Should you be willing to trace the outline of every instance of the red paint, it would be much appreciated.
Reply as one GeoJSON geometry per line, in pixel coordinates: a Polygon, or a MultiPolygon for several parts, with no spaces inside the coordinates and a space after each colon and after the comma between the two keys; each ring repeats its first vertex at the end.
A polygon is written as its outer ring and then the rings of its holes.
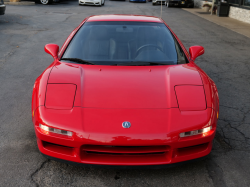
{"type": "Polygon", "coordinates": [[[76,90],[76,85],[72,84],[48,84],[47,87],[46,97],[46,101],[45,104],[46,108],[55,109],[72,109],[74,101],[76,90]]]}
{"type": "Polygon", "coordinates": [[[175,89],[178,102],[179,108],[181,111],[198,111],[205,110],[206,108],[206,103],[203,86],[184,85],[180,85],[182,86],[175,86],[175,89]]]}
{"type": "Polygon", "coordinates": [[[201,46],[193,46],[189,48],[189,52],[192,60],[194,61],[197,57],[203,54],[204,54],[204,48],[201,46]]]}
{"type": "Polygon", "coordinates": [[[59,46],[55,44],[49,44],[45,45],[44,49],[46,53],[51,54],[54,59],[58,58],[58,56],[59,46]]]}
{"type": "MultiPolygon", "coordinates": [[[[43,154],[58,158],[81,163],[108,165],[148,165],[171,164],[201,157],[210,153],[217,123],[217,112],[219,112],[219,101],[217,89],[214,82],[192,61],[203,52],[195,48],[191,48],[191,60],[188,53],[175,34],[172,33],[183,49],[189,60],[189,64],[160,66],[139,66],[113,66],[85,65],[61,62],[57,58],[37,79],[33,88],[32,103],[33,120],[39,149],[43,154]],[[73,137],[43,132],[39,127],[39,123],[52,127],[73,132],[73,137]],[[182,138],[178,137],[180,133],[204,128],[212,124],[212,130],[208,133],[182,138]],[[121,126],[123,121],[129,121],[132,125],[127,130],[121,126]]],[[[162,19],[143,16],[131,16],[114,15],[110,16],[95,16],[85,19],[69,36],[59,53],[59,59],[72,38],[85,21],[118,21],[130,20],[139,21],[144,20],[153,21],[162,19]]],[[[47,48],[50,54],[55,56],[56,52],[47,48]]]]}
{"type": "Polygon", "coordinates": [[[90,16],[87,21],[87,22],[100,21],[128,21],[145,22],[163,22],[158,17],[137,15],[99,15],[95,16],[90,16]]]}
{"type": "Polygon", "coordinates": [[[77,88],[74,106],[110,108],[165,108],[178,107],[176,99],[174,85],[187,84],[202,85],[202,81],[198,72],[192,64],[165,66],[151,66],[151,70],[150,74],[147,66],[101,66],[96,65],[94,66],[75,64],[70,64],[62,62],[58,62],[53,69],[48,83],[73,83],[79,86],[77,88]],[[103,71],[99,72],[100,66],[103,71]]]}

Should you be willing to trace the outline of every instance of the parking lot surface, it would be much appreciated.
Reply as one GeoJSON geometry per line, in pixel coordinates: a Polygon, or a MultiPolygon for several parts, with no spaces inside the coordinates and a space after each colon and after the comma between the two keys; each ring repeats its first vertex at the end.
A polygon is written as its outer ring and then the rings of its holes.
{"type": "Polygon", "coordinates": [[[106,1],[104,7],[78,6],[78,1],[64,1],[60,3],[47,6],[40,5],[32,6],[7,6],[5,15],[0,17],[0,151],[0,186],[115,186],[228,186],[250,186],[250,93],[250,62],[250,39],[244,36],[205,20],[179,8],[169,8],[163,7],[162,17],[182,41],[187,49],[191,46],[196,45],[204,46],[205,54],[197,59],[196,63],[214,80],[218,88],[220,100],[220,113],[217,132],[211,154],[204,160],[172,168],[154,170],[148,169],[137,169],[129,170],[74,166],[46,159],[39,153],[36,143],[36,139],[31,118],[31,98],[34,81],[54,59],[43,51],[44,45],[48,43],[55,43],[61,46],[73,29],[78,26],[83,19],[89,15],[106,14],[134,14],[160,16],[160,6],[154,6],[150,3],[130,3],[126,1],[106,1]]]}

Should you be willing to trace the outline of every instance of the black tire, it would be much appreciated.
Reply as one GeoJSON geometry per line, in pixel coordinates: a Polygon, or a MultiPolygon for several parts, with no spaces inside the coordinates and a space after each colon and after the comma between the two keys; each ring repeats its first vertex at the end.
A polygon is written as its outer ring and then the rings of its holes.
{"type": "Polygon", "coordinates": [[[104,1],[102,5],[104,6],[105,4],[105,0],[104,1]]]}
{"type": "Polygon", "coordinates": [[[153,3],[151,4],[154,6],[157,4],[153,3]]]}

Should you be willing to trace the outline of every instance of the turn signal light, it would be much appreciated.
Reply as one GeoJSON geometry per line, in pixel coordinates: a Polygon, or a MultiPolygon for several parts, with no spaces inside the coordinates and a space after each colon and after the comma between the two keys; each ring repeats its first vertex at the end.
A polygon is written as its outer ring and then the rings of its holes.
{"type": "Polygon", "coordinates": [[[191,131],[186,132],[182,133],[180,133],[180,137],[184,137],[196,135],[200,134],[204,134],[204,135],[212,129],[212,126],[207,127],[202,129],[191,131]]]}
{"type": "Polygon", "coordinates": [[[70,136],[70,137],[74,134],[72,132],[64,130],[53,128],[49,127],[45,125],[39,124],[39,126],[43,131],[46,135],[47,134],[50,132],[63,135],[70,136]]]}

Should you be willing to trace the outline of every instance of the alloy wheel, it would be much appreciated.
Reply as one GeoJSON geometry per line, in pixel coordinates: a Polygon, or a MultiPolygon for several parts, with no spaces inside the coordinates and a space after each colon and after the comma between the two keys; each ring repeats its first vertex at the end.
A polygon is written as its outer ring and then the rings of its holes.
{"type": "Polygon", "coordinates": [[[41,4],[47,5],[49,2],[49,0],[40,0],[41,4]]]}

